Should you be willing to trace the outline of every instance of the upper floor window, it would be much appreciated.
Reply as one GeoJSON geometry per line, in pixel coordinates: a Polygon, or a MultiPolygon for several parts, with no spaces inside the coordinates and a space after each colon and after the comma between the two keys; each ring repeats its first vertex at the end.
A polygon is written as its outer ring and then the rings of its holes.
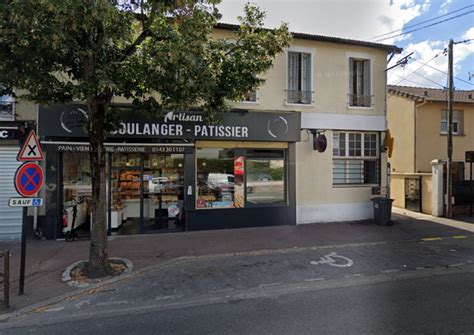
{"type": "Polygon", "coordinates": [[[0,96],[0,121],[14,121],[15,119],[14,106],[14,99],[10,96],[0,96]]]}
{"type": "Polygon", "coordinates": [[[289,51],[288,54],[288,64],[287,103],[305,104],[312,104],[312,80],[311,75],[312,71],[311,66],[311,53],[289,51]]]}
{"type": "MultiPolygon", "coordinates": [[[[462,128],[463,128],[462,122],[463,116],[462,111],[454,110],[453,113],[452,134],[457,135],[462,134],[463,132],[462,128]]],[[[441,119],[440,130],[441,134],[447,134],[448,130],[447,111],[443,110],[441,115],[441,119]]]]}
{"type": "Polygon", "coordinates": [[[352,184],[379,184],[379,172],[378,133],[341,132],[335,132],[333,135],[333,185],[352,184]]]}
{"type": "Polygon", "coordinates": [[[257,92],[258,91],[254,90],[247,93],[242,101],[243,102],[257,102],[257,92]]]}
{"type": "Polygon", "coordinates": [[[372,100],[370,78],[370,60],[366,59],[361,59],[350,57],[349,60],[349,106],[366,107],[372,107],[372,100]]]}

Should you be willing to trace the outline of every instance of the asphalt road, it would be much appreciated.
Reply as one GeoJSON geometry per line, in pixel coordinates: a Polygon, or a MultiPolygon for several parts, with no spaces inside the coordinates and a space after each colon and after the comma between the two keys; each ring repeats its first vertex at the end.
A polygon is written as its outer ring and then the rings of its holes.
{"type": "Polygon", "coordinates": [[[441,239],[428,239],[424,241],[375,243],[251,253],[218,257],[203,257],[175,262],[153,269],[143,274],[92,292],[54,304],[0,325],[0,334],[247,334],[474,334],[474,237],[454,236],[441,239]]]}
{"type": "Polygon", "coordinates": [[[114,316],[98,317],[91,315],[86,319],[22,328],[3,330],[1,334],[249,334],[474,334],[474,273],[468,273],[368,285],[313,291],[267,298],[262,298],[164,311],[151,311],[114,316]]]}

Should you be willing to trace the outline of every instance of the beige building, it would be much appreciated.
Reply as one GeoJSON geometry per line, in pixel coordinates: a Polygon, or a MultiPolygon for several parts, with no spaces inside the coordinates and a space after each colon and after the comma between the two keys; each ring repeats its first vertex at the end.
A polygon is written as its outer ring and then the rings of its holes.
{"type": "MultiPolygon", "coordinates": [[[[434,159],[447,160],[447,91],[442,89],[399,86],[389,86],[387,102],[388,118],[388,127],[394,140],[392,157],[389,159],[392,177],[392,196],[395,200],[396,205],[402,207],[407,206],[403,199],[407,192],[406,187],[400,181],[403,175],[407,176],[411,174],[426,179],[423,184],[429,194],[429,181],[432,170],[431,163],[434,159]]],[[[465,151],[474,151],[474,91],[455,91],[453,95],[454,104],[453,109],[453,162],[463,163],[465,159],[465,151]]],[[[455,178],[469,178],[469,164],[464,164],[464,170],[454,168],[455,178]]],[[[431,209],[426,196],[422,211],[431,214],[431,209]]]]}
{"type": "MultiPolygon", "coordinates": [[[[199,116],[170,115],[153,121],[154,125],[125,122],[118,132],[129,136],[118,140],[123,146],[111,145],[108,192],[110,229],[123,229],[131,220],[137,222],[132,231],[144,232],[148,223],[184,230],[241,227],[260,225],[297,224],[370,219],[373,214],[372,197],[387,194],[387,157],[384,142],[387,127],[386,108],[386,68],[388,55],[401,52],[396,46],[324,36],[294,33],[291,46],[276,58],[273,67],[264,75],[265,83],[255,92],[250,92],[244,101],[233,103],[234,110],[249,113],[234,113],[230,124],[235,125],[236,114],[255,118],[256,122],[237,127],[229,138],[225,138],[224,130],[213,137],[202,132],[184,142],[178,138],[149,137],[151,127],[177,122],[173,129],[209,129],[201,123],[192,124],[199,116]],[[177,206],[186,209],[185,228],[172,223],[156,224],[157,219],[176,211],[177,206]],[[171,140],[183,150],[175,155],[176,148],[164,147],[170,153],[157,155],[158,148],[171,140]],[[170,186],[177,187],[184,200],[180,200],[170,186]],[[124,153],[132,149],[139,153],[124,153]],[[296,123],[296,137],[293,128],[296,123]]],[[[57,187],[44,193],[46,205],[35,214],[44,234],[49,238],[61,237],[71,226],[71,221],[87,221],[90,186],[86,136],[81,139],[83,128],[79,125],[86,113],[71,106],[58,107],[43,114],[41,107],[17,103],[16,118],[40,118],[38,131],[46,152],[46,183],[57,187]],[[78,214],[71,214],[74,205],[78,214]]],[[[215,37],[232,39],[237,25],[219,24],[215,31],[215,37]]]]}
{"type": "MultiPolygon", "coordinates": [[[[402,50],[394,46],[324,36],[294,33],[294,40],[284,54],[277,56],[273,68],[263,77],[267,81],[253,96],[253,101],[238,103],[234,107],[260,111],[271,110],[301,112],[301,141],[296,144],[296,215],[298,224],[350,220],[359,220],[371,218],[373,214],[371,199],[379,190],[383,196],[387,190],[386,169],[387,157],[383,144],[387,127],[386,116],[386,76],[387,56],[392,53],[398,53],[402,50]],[[322,133],[327,139],[327,149],[321,153],[313,148],[313,139],[322,133]]],[[[217,32],[218,36],[232,38],[232,31],[236,26],[222,24],[217,32]]]]}

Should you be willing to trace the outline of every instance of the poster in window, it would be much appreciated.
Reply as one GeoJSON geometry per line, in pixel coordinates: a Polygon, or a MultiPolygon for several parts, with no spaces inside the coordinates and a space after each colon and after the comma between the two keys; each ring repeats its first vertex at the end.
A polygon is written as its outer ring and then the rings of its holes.
{"type": "Polygon", "coordinates": [[[239,156],[234,159],[234,206],[237,208],[244,208],[244,177],[245,173],[244,166],[244,156],[239,156]]]}

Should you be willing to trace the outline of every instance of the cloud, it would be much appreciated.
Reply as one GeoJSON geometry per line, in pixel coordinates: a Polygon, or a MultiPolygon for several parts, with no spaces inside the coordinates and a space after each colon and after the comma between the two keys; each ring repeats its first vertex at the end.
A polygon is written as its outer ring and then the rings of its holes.
{"type": "Polygon", "coordinates": [[[440,7],[439,13],[440,15],[444,15],[444,14],[448,13],[449,6],[451,5],[452,1],[453,0],[448,0],[444,1],[440,7]]]}
{"type": "MultiPolygon", "coordinates": [[[[444,41],[428,41],[430,40],[408,45],[405,49],[405,55],[414,52],[409,64],[402,68],[400,67],[390,70],[388,76],[388,83],[393,85],[422,86],[440,88],[447,86],[448,56],[444,51],[447,46],[444,41]]],[[[474,55],[474,42],[469,43],[462,43],[454,45],[453,58],[453,63],[454,75],[460,77],[465,77],[461,72],[461,63],[474,55]]],[[[463,35],[456,39],[456,41],[474,38],[474,28],[470,28],[463,35]]],[[[458,87],[463,85],[458,82],[458,87]]],[[[457,82],[455,78],[455,87],[457,82]]]]}
{"type": "MultiPolygon", "coordinates": [[[[269,27],[274,27],[283,21],[288,23],[292,31],[364,40],[370,40],[375,36],[403,28],[406,23],[427,12],[431,5],[431,0],[296,0],[253,0],[259,7],[267,11],[267,17],[264,23],[269,27]]],[[[242,14],[242,9],[246,1],[242,0],[224,0],[219,6],[223,17],[222,22],[236,23],[236,16],[242,14]]],[[[388,39],[382,43],[391,43],[407,38],[406,36],[396,39],[388,39]]]]}

